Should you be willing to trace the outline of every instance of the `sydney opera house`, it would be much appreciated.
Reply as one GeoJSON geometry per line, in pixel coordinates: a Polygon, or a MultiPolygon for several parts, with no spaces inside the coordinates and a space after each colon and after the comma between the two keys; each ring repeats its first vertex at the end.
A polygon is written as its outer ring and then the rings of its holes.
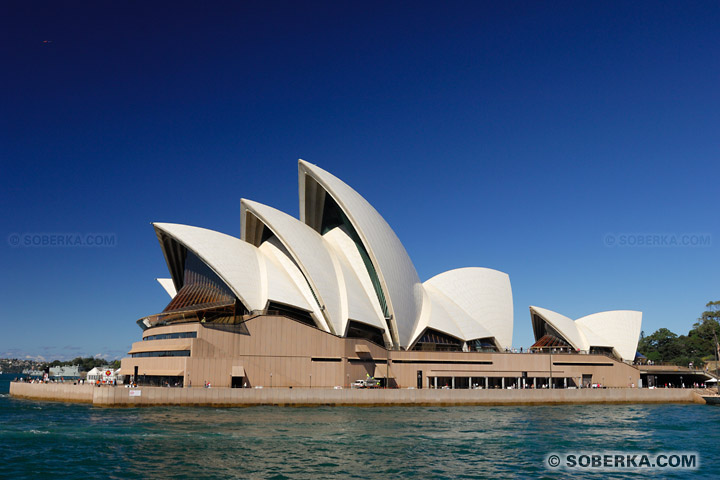
{"type": "Polygon", "coordinates": [[[388,387],[437,388],[552,388],[594,385],[625,386],[639,381],[638,370],[631,366],[640,333],[641,313],[632,311],[603,312],[575,320],[539,307],[529,307],[536,343],[522,353],[512,351],[513,305],[509,275],[489,268],[470,267],[447,271],[422,282],[406,250],[388,223],[361,195],[327,171],[301,160],[299,164],[299,219],[264,204],[242,199],[240,238],[194,226],[166,223],[153,223],[171,277],[157,279],[171,299],[162,311],[137,320],[144,334],[122,361],[122,371],[136,383],[193,386],[276,387],[346,387],[356,380],[373,377],[388,387]]]}

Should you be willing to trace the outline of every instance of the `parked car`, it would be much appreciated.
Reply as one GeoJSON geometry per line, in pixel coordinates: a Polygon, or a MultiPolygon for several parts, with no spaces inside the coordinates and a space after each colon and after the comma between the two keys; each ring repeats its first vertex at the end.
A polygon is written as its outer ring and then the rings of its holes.
{"type": "Polygon", "coordinates": [[[374,378],[369,378],[367,379],[359,379],[351,384],[351,388],[380,388],[380,381],[374,378]]]}

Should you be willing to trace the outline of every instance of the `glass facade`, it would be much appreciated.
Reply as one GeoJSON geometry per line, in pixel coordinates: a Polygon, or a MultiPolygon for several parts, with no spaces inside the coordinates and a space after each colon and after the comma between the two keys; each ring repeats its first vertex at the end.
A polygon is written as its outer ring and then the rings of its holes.
{"type": "Polygon", "coordinates": [[[158,326],[190,322],[235,324],[247,311],[228,286],[200,259],[191,251],[178,249],[176,245],[168,245],[169,251],[173,252],[173,258],[182,259],[184,266],[181,283],[173,275],[176,286],[180,283],[180,287],[176,295],[161,313],[142,318],[137,323],[144,329],[158,326]]]}
{"type": "Polygon", "coordinates": [[[177,332],[175,333],[159,334],[147,336],[143,338],[143,341],[156,340],[174,339],[185,338],[197,338],[197,332],[177,332]]]}

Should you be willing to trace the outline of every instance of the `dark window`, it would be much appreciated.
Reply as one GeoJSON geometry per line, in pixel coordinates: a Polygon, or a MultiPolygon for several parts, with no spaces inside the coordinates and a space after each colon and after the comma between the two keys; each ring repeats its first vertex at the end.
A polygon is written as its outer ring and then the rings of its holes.
{"type": "Polygon", "coordinates": [[[131,358],[156,357],[190,357],[190,350],[175,350],[173,351],[156,351],[133,353],[131,358]]]}
{"type": "Polygon", "coordinates": [[[497,348],[492,338],[482,338],[468,341],[468,347],[469,351],[484,352],[496,352],[497,348]]]}
{"type": "Polygon", "coordinates": [[[164,376],[142,375],[137,375],[135,380],[138,385],[150,386],[171,387],[183,387],[184,383],[184,376],[164,376]]]}
{"type": "Polygon", "coordinates": [[[346,337],[351,338],[361,338],[366,339],[380,346],[385,346],[383,335],[383,331],[375,327],[351,320],[348,324],[346,337]]]}
{"type": "Polygon", "coordinates": [[[267,314],[272,315],[282,315],[294,319],[312,326],[315,326],[315,322],[309,312],[297,308],[274,302],[269,302],[267,309],[267,314]]]}
{"type": "Polygon", "coordinates": [[[435,330],[427,328],[416,343],[412,350],[431,351],[462,351],[462,342],[455,338],[435,330]]]}
{"type": "Polygon", "coordinates": [[[590,354],[599,354],[615,358],[615,356],[613,353],[613,348],[611,347],[596,347],[592,346],[590,349],[590,354]]]}
{"type": "Polygon", "coordinates": [[[156,340],[174,339],[185,338],[197,338],[197,332],[177,332],[175,333],[159,334],[147,336],[143,338],[143,341],[156,340]]]}

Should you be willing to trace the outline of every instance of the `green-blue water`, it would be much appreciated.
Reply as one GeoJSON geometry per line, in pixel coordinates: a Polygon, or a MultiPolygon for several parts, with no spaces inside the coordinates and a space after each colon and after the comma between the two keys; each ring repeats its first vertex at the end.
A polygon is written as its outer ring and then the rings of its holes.
{"type": "Polygon", "coordinates": [[[86,405],[34,402],[7,397],[9,375],[2,375],[0,387],[0,478],[55,478],[78,479],[131,478],[156,479],[179,478],[360,478],[364,479],[411,478],[568,478],[572,475],[587,478],[720,478],[720,408],[701,405],[633,405],[418,408],[287,408],[265,407],[223,409],[191,408],[102,409],[86,405]],[[642,471],[634,474],[609,472],[560,472],[547,469],[544,462],[547,453],[579,451],[620,451],[635,452],[690,451],[699,453],[701,467],[694,472],[642,471]]]}

